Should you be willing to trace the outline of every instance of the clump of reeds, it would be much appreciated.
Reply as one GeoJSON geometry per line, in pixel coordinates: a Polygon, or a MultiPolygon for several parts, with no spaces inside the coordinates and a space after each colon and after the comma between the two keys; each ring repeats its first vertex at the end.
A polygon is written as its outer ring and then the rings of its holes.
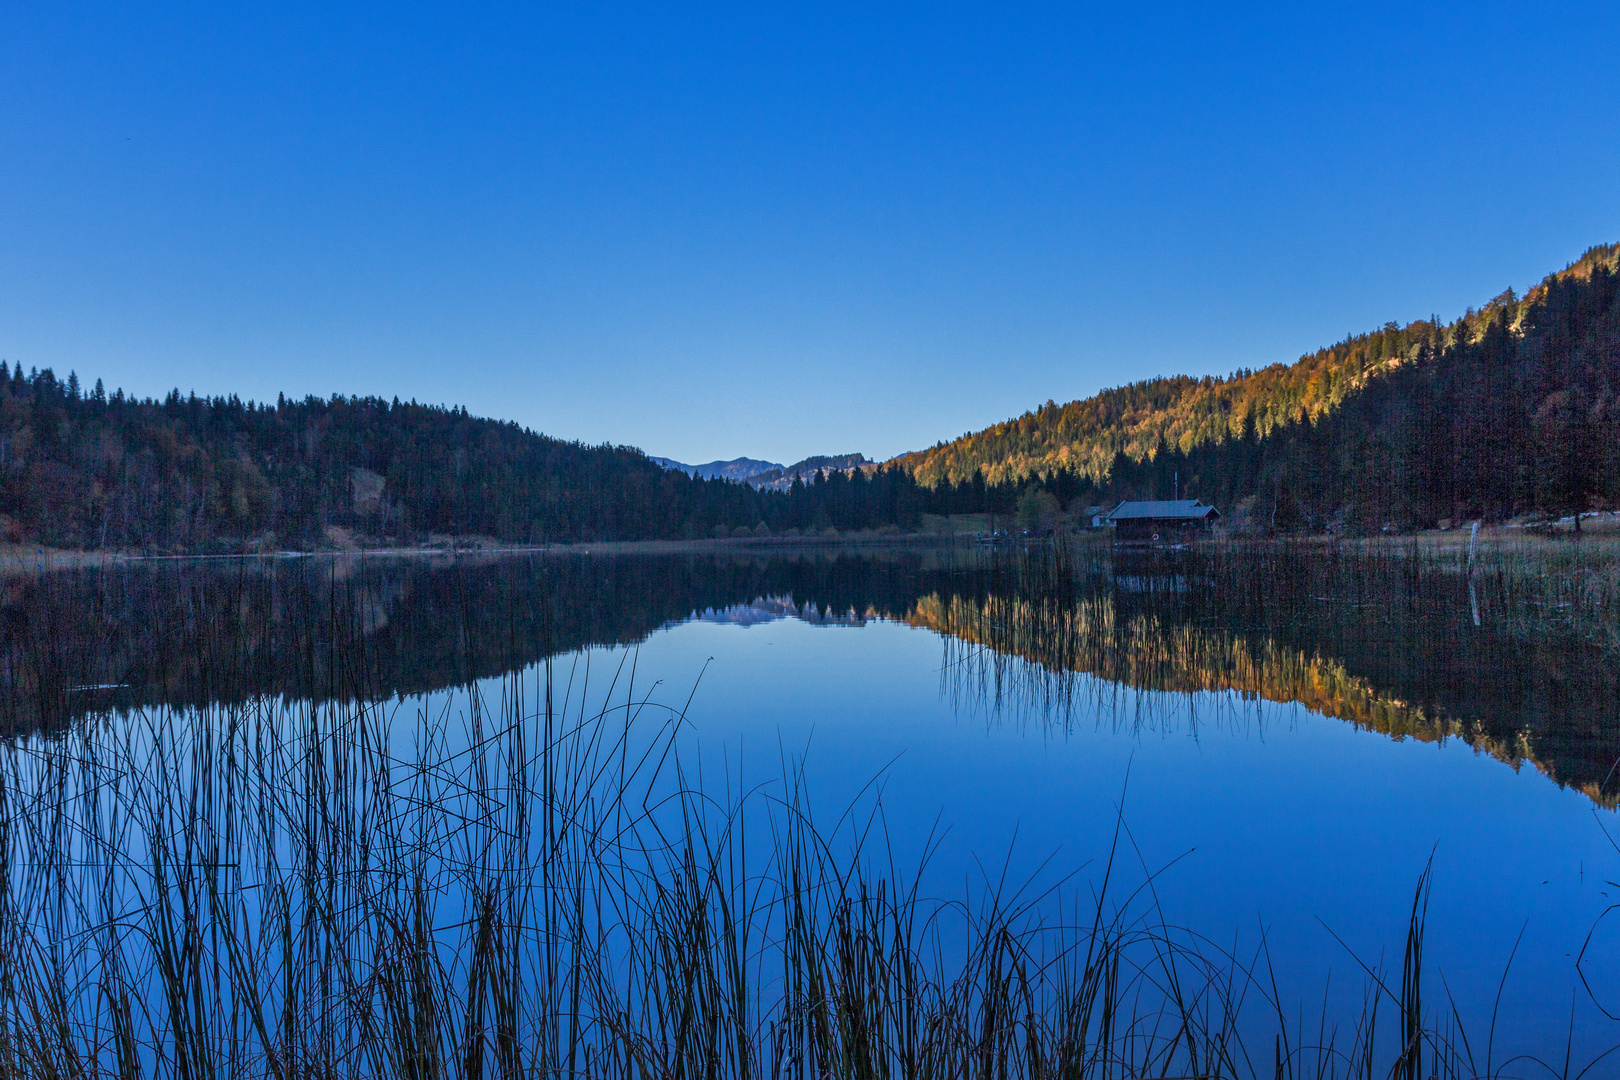
{"type": "Polygon", "coordinates": [[[759,795],[727,797],[699,782],[678,731],[682,717],[623,686],[617,703],[589,705],[572,670],[560,680],[546,667],[533,683],[507,678],[494,701],[471,689],[431,714],[395,706],[260,702],[216,710],[156,711],[0,749],[0,1077],[614,1076],[639,1077],[904,1077],[1365,1076],[1473,1075],[1422,1002],[1420,907],[1398,990],[1373,969],[1369,1010],[1346,1036],[1290,1033],[1252,968],[1162,923],[1142,891],[1116,898],[1121,867],[1109,861],[1083,906],[995,887],[948,904],[932,901],[889,854],[875,810],[821,827],[797,769],[759,795]],[[1392,999],[1398,1039],[1380,1044],[1379,997],[1392,999]]]}
{"type": "Polygon", "coordinates": [[[1198,960],[1157,928],[1101,905],[1080,933],[1042,927],[1026,904],[995,895],[968,907],[930,905],[904,877],[874,871],[864,827],[845,851],[817,827],[797,779],[765,809],[719,802],[685,778],[673,740],[677,716],[627,694],[624,704],[592,712],[547,680],[527,697],[518,678],[506,681],[498,705],[469,692],[458,715],[404,717],[378,706],[272,704],[198,712],[155,711],[60,738],[10,744],[0,758],[0,1072],[7,1076],[645,1076],[1112,1075],[1215,1066],[1233,1037],[1224,1016],[1151,992],[1153,971],[1182,972],[1198,960]],[[747,825],[756,818],[768,841],[751,845],[747,825]]]}

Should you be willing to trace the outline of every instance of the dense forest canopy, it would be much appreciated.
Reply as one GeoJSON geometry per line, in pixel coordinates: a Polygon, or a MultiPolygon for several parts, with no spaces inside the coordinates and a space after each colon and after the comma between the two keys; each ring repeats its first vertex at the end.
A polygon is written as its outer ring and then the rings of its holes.
{"type": "Polygon", "coordinates": [[[1406,333],[1406,349],[1329,404],[1270,402],[1266,429],[1254,409],[1237,417],[1237,426],[1201,442],[1171,440],[1169,429],[1140,457],[1118,446],[1106,471],[1106,487],[1114,497],[1166,497],[1178,479],[1181,492],[1248,513],[1263,528],[1289,530],[1397,531],[1465,518],[1491,520],[1620,508],[1620,244],[1591,249],[1579,261],[1519,297],[1509,291],[1446,326],[1415,324],[1419,329],[1362,338],[1340,366],[1349,371],[1406,333]]]}
{"type": "Polygon", "coordinates": [[[306,546],[329,542],[335,529],[384,540],[421,540],[434,534],[488,536],[511,542],[706,537],[718,532],[864,528],[883,523],[916,521],[917,509],[903,500],[916,486],[899,470],[851,478],[840,475],[778,493],[664,469],[633,448],[560,441],[505,422],[470,417],[465,409],[374,398],[284,399],[272,405],[172,393],[162,400],[138,400],[39,370],[25,375],[19,364],[0,379],[0,534],[5,540],[94,549],[197,551],[306,546]]]}
{"type": "MultiPolygon", "coordinates": [[[[1468,367],[1469,348],[1479,345],[1491,327],[1499,327],[1540,357],[1541,372],[1537,386],[1512,385],[1512,391],[1540,391],[1531,415],[1568,380],[1592,384],[1591,374],[1574,370],[1592,365],[1597,355],[1541,354],[1576,345],[1572,337],[1589,328],[1608,344],[1613,364],[1614,327],[1600,327],[1602,315],[1591,306],[1603,289],[1591,289],[1593,272],[1614,271],[1620,244],[1592,248],[1575,263],[1518,298],[1511,289],[1447,325],[1434,318],[1400,326],[1392,322],[1302,357],[1292,365],[1274,364],[1259,370],[1240,370],[1222,378],[1179,376],[1146,380],[1062,405],[1051,402],[1023,416],[897,459],[927,487],[946,480],[959,484],[980,471],[991,484],[1068,470],[1100,482],[1111,476],[1118,453],[1137,463],[1154,456],[1161,445],[1187,453],[1204,445],[1242,438],[1249,427],[1262,439],[1281,426],[1320,419],[1389,376],[1417,362],[1451,359],[1468,367]],[[1566,325],[1554,346],[1549,323],[1531,318],[1550,305],[1572,306],[1566,315],[1581,325],[1566,325]],[[1566,295],[1571,290],[1583,296],[1579,304],[1566,295]]],[[[1509,363],[1493,345],[1492,360],[1509,363]]]]}

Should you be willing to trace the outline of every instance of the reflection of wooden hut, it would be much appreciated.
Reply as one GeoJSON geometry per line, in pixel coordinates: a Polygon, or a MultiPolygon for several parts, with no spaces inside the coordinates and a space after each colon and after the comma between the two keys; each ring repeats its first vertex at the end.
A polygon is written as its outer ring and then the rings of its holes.
{"type": "Polygon", "coordinates": [[[1219,511],[1193,499],[1185,500],[1123,502],[1107,515],[1107,523],[1115,528],[1115,540],[1119,542],[1176,542],[1207,532],[1220,517],[1219,511]]]}

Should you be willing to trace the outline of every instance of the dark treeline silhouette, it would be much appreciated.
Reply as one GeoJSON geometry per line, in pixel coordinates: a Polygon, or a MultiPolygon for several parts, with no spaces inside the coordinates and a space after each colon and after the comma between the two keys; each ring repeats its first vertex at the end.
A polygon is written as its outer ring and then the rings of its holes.
{"type": "Polygon", "coordinates": [[[0,539],[73,548],[196,552],[319,546],[333,541],[333,528],[386,542],[449,534],[521,543],[917,528],[925,514],[1017,514],[1022,525],[1053,525],[1056,511],[1132,498],[1198,497],[1221,508],[1228,520],[1281,530],[1336,528],[1351,532],[1620,506],[1620,244],[1596,249],[1519,298],[1511,290],[1448,325],[1430,319],[1354,337],[1297,362],[1224,378],[1154,380],[1037,413],[878,468],[826,469],[781,491],[665,470],[634,448],[568,443],[458,409],[371,398],[281,399],[274,405],[181,395],[139,400],[15,365],[0,378],[0,539]]]}
{"type": "Polygon", "coordinates": [[[316,546],[334,526],[382,540],[420,540],[432,534],[481,535],[514,542],[712,537],[717,535],[915,527],[922,513],[1012,509],[1025,483],[986,488],[982,481],[924,490],[899,467],[824,471],[781,492],[663,469],[636,449],[563,442],[508,423],[470,417],[466,410],[371,398],[281,399],[275,406],[173,393],[161,401],[83,389],[75,373],[60,381],[50,369],[24,374],[19,364],[0,379],[0,540],[89,549],[202,552],[316,546]]]}
{"type": "Polygon", "coordinates": [[[87,393],[73,374],[64,382],[48,370],[24,375],[19,363],[0,384],[0,510],[9,539],[81,548],[224,550],[247,544],[301,546],[321,540],[333,525],[377,537],[418,538],[430,533],[494,536],[509,541],[638,538],[707,533],[717,522],[755,521],[756,498],[746,488],[665,471],[634,449],[563,442],[506,423],[470,417],[465,410],[370,398],[282,400],[272,407],[228,398],[205,399],[173,392],[161,401],[106,394],[100,382],[87,393]]]}
{"type": "Polygon", "coordinates": [[[319,546],[334,527],[383,541],[419,541],[433,534],[490,536],[507,542],[688,538],[749,534],[916,527],[923,513],[1001,511],[1010,514],[1027,482],[986,487],[982,479],[925,489],[900,467],[820,471],[808,484],[796,479],[785,492],[665,470],[635,449],[558,441],[509,423],[471,417],[464,409],[364,398],[281,400],[274,405],[171,393],[161,401],[82,387],[75,373],[61,381],[50,369],[24,374],[19,363],[0,379],[0,541],[38,543],[69,548],[201,552],[319,546]]]}

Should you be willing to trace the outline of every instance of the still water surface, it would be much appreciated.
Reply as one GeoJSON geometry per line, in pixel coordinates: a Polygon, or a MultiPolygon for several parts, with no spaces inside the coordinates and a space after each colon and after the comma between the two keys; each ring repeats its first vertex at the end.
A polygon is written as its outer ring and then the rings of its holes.
{"type": "Polygon", "coordinates": [[[257,697],[394,701],[401,715],[434,712],[470,683],[498,696],[503,677],[537,678],[542,666],[687,709],[683,745],[709,782],[731,790],[778,781],[787,762],[801,762],[818,814],[877,803],[899,863],[926,861],[925,885],[945,897],[988,879],[1086,892],[1114,852],[1133,888],[1148,880],[1165,919],[1251,959],[1264,940],[1289,1013],[1359,1010],[1363,961],[1398,966],[1417,877],[1434,860],[1426,956],[1472,1030],[1485,1029],[1510,955],[1497,1039],[1561,1052],[1574,1012],[1576,1045],[1596,1051],[1617,1036],[1599,1006],[1620,1014],[1620,920],[1601,916],[1620,896],[1613,770],[1620,751],[1613,663],[1588,637],[1519,623],[1472,596],[1454,575],[1415,580],[1391,565],[1262,563],[1213,567],[1080,554],[810,553],[769,557],[558,557],[434,562],[378,559],[86,571],[10,581],[5,599],[0,679],[6,721],[24,737],[45,738],[96,716],[127,716],[158,705],[197,707],[257,697]]]}

